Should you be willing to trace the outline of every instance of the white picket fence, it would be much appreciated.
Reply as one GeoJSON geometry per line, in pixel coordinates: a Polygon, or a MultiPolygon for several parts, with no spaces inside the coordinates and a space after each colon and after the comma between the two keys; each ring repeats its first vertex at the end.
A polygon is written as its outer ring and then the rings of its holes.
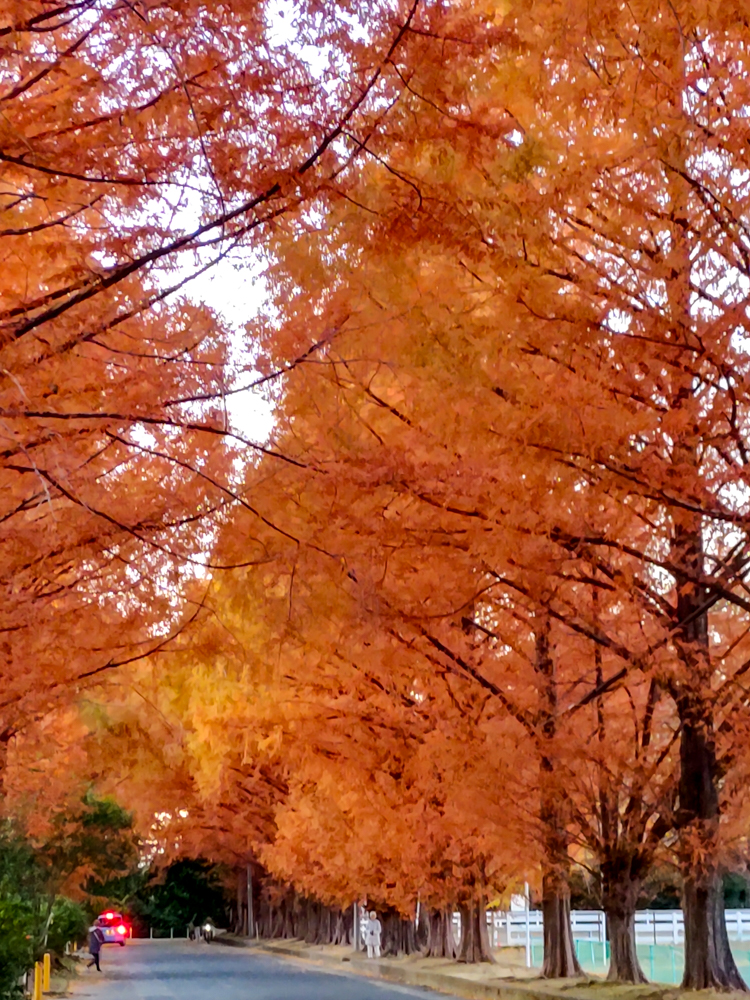
{"type": "MultiPolygon", "coordinates": [[[[543,919],[541,911],[487,911],[487,918],[491,947],[513,946],[523,947],[529,942],[541,942],[543,938],[543,919]]],[[[679,945],[684,942],[684,918],[681,910],[640,910],[636,912],[635,931],[637,944],[658,944],[679,945]]],[[[603,943],[607,940],[606,927],[606,917],[603,911],[572,910],[571,915],[572,932],[574,939],[603,943]]],[[[735,942],[750,941],[750,909],[726,910],[725,916],[729,940],[735,942]]],[[[456,912],[453,919],[457,937],[460,930],[460,915],[456,912]]]]}

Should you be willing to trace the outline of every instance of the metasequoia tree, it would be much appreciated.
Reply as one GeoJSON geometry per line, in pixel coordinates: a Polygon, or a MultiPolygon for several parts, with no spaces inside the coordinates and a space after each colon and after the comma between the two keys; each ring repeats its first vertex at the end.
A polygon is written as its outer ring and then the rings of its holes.
{"type": "MultiPolygon", "coordinates": [[[[239,683],[249,700],[244,745],[251,758],[280,757],[290,775],[290,796],[278,805],[275,835],[260,847],[260,856],[269,871],[282,881],[338,910],[365,896],[386,916],[384,948],[396,951],[415,948],[413,920],[417,902],[433,916],[432,952],[452,952],[449,914],[457,906],[463,913],[462,955],[470,961],[489,957],[482,900],[503,891],[516,876],[513,846],[521,840],[506,792],[511,779],[499,784],[496,778],[516,752],[510,737],[486,709],[484,695],[459,681],[435,675],[433,665],[422,657],[422,663],[369,615],[361,616],[353,580],[344,575],[338,583],[293,550],[287,541],[273,564],[235,574],[234,584],[225,581],[212,600],[214,613],[237,642],[245,638],[249,658],[261,648],[274,666],[239,683]],[[256,619],[261,613],[266,637],[261,647],[256,619]],[[291,582],[286,570],[295,565],[299,578],[291,582]]],[[[226,533],[226,543],[233,549],[243,522],[237,520],[226,533]]],[[[236,690],[226,725],[236,720],[236,690]]]]}
{"type": "MultiPolygon", "coordinates": [[[[211,249],[215,258],[225,256],[249,234],[333,179],[357,150],[357,140],[377,129],[385,104],[399,97],[398,59],[411,29],[417,27],[418,5],[373,4],[348,16],[336,8],[301,3],[296,9],[293,36],[283,30],[274,5],[237,0],[220,4],[205,0],[179,4],[160,0],[103,8],[94,0],[71,6],[56,0],[33,0],[22,8],[10,0],[0,10],[2,37],[13,42],[5,51],[3,144],[9,229],[1,235],[15,251],[8,286],[6,332],[19,337],[73,313],[82,303],[105,297],[131,276],[182,256],[189,261],[196,250],[211,249]],[[23,276],[31,261],[42,267],[26,285],[23,276]],[[317,46],[328,59],[312,65],[309,54],[317,46]],[[70,233],[89,237],[79,244],[70,233]]],[[[133,296],[110,306],[100,337],[128,314],[151,305],[144,296],[133,296]]]]}
{"type": "MultiPolygon", "coordinates": [[[[272,934],[299,932],[314,940],[339,935],[340,911],[364,895],[386,915],[386,947],[401,950],[415,947],[413,919],[417,902],[434,916],[433,952],[451,950],[449,913],[457,906],[464,917],[461,955],[468,961],[489,957],[483,904],[519,880],[516,864],[521,836],[507,792],[512,780],[497,781],[517,752],[504,715],[487,711],[485,694],[463,678],[436,674],[433,662],[414,653],[361,608],[355,582],[345,573],[333,579],[328,558],[311,546],[308,559],[288,537],[268,526],[261,535],[252,514],[243,513],[224,531],[217,551],[222,559],[240,545],[264,546],[265,558],[255,567],[222,576],[205,600],[202,624],[182,637],[183,649],[165,655],[161,683],[146,695],[170,720],[175,733],[162,732],[166,748],[181,730],[202,805],[182,823],[169,823],[163,835],[193,843],[189,831],[216,804],[217,816],[230,807],[236,812],[235,836],[242,831],[242,847],[260,859],[282,887],[269,887],[269,912],[261,908],[262,926],[272,934]],[[265,808],[259,778],[270,773],[287,775],[290,793],[277,794],[270,828],[261,824],[265,808]],[[292,885],[300,896],[288,896],[282,885],[292,885]],[[176,694],[167,710],[170,689],[176,694]]],[[[254,503],[264,499],[261,469],[254,503]]]]}
{"type": "MultiPolygon", "coordinates": [[[[504,603],[499,587],[484,581],[467,563],[476,557],[473,549],[462,565],[463,546],[452,552],[434,505],[425,502],[408,511],[399,498],[400,485],[376,480],[381,470],[362,467],[363,456],[382,463],[381,446],[400,458],[414,440],[420,450],[428,447],[415,432],[405,443],[391,412],[366,413],[361,401],[349,406],[361,419],[331,418],[331,409],[340,406],[340,384],[338,380],[286,401],[314,401],[315,423],[308,412],[295,411],[293,434],[284,449],[310,442],[305,470],[269,475],[261,465],[252,496],[261,509],[274,510],[277,524],[288,523],[287,536],[265,532],[266,567],[250,573],[264,582],[267,596],[247,600],[247,587],[242,589],[248,614],[254,615],[261,604],[268,622],[270,592],[281,612],[276,639],[281,672],[298,680],[297,701],[306,705],[338,688],[340,667],[348,658],[367,674],[383,677],[379,683],[400,685],[402,691],[415,687],[426,698],[436,683],[466,684],[490,704],[489,715],[513,724],[517,752],[519,723],[546,778],[542,812],[529,820],[541,829],[549,861],[545,878],[550,950],[549,975],[578,973],[567,917],[568,905],[565,821],[559,817],[560,788],[551,772],[556,723],[556,683],[549,653],[534,669],[532,653],[513,663],[493,646],[477,650],[474,637],[483,634],[501,642],[493,628],[504,603]],[[319,457],[326,444],[320,429],[336,426],[336,445],[347,432],[350,445],[360,449],[354,468],[327,469],[319,457]],[[343,547],[351,569],[344,575],[330,553],[343,547]],[[432,582],[450,566],[441,596],[437,600],[432,582]],[[392,507],[385,538],[379,534],[380,516],[392,507]],[[470,609],[477,586],[483,594],[472,619],[470,609]],[[505,685],[514,685],[523,699],[503,693],[505,685]],[[373,546],[386,542],[386,562],[373,546]],[[378,443],[367,453],[366,439],[373,435],[378,443]],[[362,491],[364,477],[368,477],[369,492],[362,491]],[[378,629],[386,641],[376,639],[378,629]]],[[[454,898],[481,929],[481,879],[475,880],[476,899],[467,884],[454,898]]],[[[245,550],[246,530],[238,519],[225,531],[220,552],[245,550]]],[[[534,634],[528,620],[524,638],[533,652],[534,634]]],[[[316,868],[325,880],[328,848],[316,868]]],[[[352,350],[356,342],[343,335],[345,347],[352,350]]],[[[284,870],[284,878],[291,879],[295,864],[284,870]]],[[[217,613],[227,596],[219,590],[217,613]]],[[[305,873],[313,869],[310,863],[297,866],[305,873]]],[[[287,840],[294,845],[299,826],[287,840]]],[[[336,716],[325,713],[327,727],[336,716]]],[[[294,742],[301,740],[299,729],[294,730],[294,742]]],[[[356,674],[349,679],[346,690],[356,681],[356,674]]],[[[437,715],[446,723],[447,710],[437,715]]],[[[487,953],[478,944],[476,955],[487,953]]]]}
{"type": "Polygon", "coordinates": [[[25,727],[22,733],[8,742],[8,751],[3,765],[0,806],[0,816],[20,820],[31,836],[41,838],[49,835],[55,814],[69,810],[78,804],[88,785],[90,776],[90,764],[87,745],[89,730],[76,706],[66,705],[25,727]]]}
{"type": "MultiPolygon", "coordinates": [[[[346,354],[340,340],[328,355],[331,377],[443,448],[442,475],[430,479],[416,444],[404,461],[381,457],[378,482],[399,483],[401,496],[453,513],[453,528],[478,564],[511,591],[531,593],[527,572],[541,572],[550,556],[595,568],[594,588],[617,590],[623,619],[605,631],[554,588],[532,596],[550,614],[612,652],[620,664],[580,698],[587,704],[613,690],[633,671],[653,676],[676,705],[680,728],[680,778],[676,815],[682,851],[687,935],[685,986],[741,986],[725,935],[720,887],[720,775],[715,746],[715,694],[734,670],[744,671],[745,644],[741,639],[728,658],[710,644],[709,615],[726,600],[744,612],[746,357],[743,181],[748,151],[740,139],[747,102],[746,31],[741,12],[728,6],[717,20],[708,4],[610,7],[593,21],[587,9],[570,3],[554,7],[517,5],[506,15],[485,74],[449,73],[437,85],[428,67],[409,82],[425,128],[406,126],[387,148],[372,144],[388,170],[373,170],[349,196],[362,207],[357,221],[342,225],[332,216],[320,241],[338,273],[317,306],[377,334],[368,353],[346,354]],[[508,474],[488,473],[485,493],[468,492],[456,455],[493,471],[504,443],[506,463],[513,450],[537,524],[512,507],[521,490],[508,474]],[[480,524],[547,540],[520,545],[512,573],[481,545],[480,524]],[[381,244],[391,252],[408,238],[413,255],[410,271],[378,252],[381,244]],[[478,451],[469,408],[500,441],[478,451]],[[405,341],[401,351],[383,336],[387,320],[405,341]],[[451,308],[448,290],[469,289],[451,308]],[[637,91],[638,102],[620,100],[637,91]]],[[[288,310],[277,343],[295,342],[304,296],[288,310]]],[[[298,245],[283,265],[291,285],[310,287],[299,279],[304,253],[298,245]]],[[[362,450],[351,461],[362,475],[362,450]]]]}
{"type": "Polygon", "coordinates": [[[295,38],[283,38],[271,3],[145,2],[102,5],[95,0],[74,4],[40,0],[21,5],[0,3],[0,35],[6,43],[2,58],[2,216],[3,302],[0,317],[0,463],[3,567],[0,738],[4,747],[17,730],[92,676],[159,647],[201,601],[197,591],[182,616],[179,596],[195,562],[203,565],[222,510],[236,502],[232,444],[241,446],[243,461],[254,442],[230,434],[225,399],[242,373],[226,352],[229,334],[208,310],[181,298],[190,277],[233,255],[346,169],[404,86],[396,72],[419,4],[371,4],[359,19],[311,4],[295,11],[295,38]],[[311,65],[306,55],[316,46],[327,53],[326,67],[311,65]]]}
{"type": "Polygon", "coordinates": [[[133,808],[139,833],[149,854],[159,863],[182,857],[205,857],[235,869],[237,886],[237,930],[246,928],[248,867],[256,896],[262,871],[258,864],[259,849],[274,835],[276,807],[287,795],[286,767],[277,755],[251,753],[262,736],[249,729],[254,719],[244,699],[255,689],[242,681],[246,674],[258,681],[259,672],[253,668],[250,643],[242,649],[237,641],[227,644],[233,626],[241,629],[242,622],[219,621],[204,602],[203,611],[169,648],[118,671],[117,679],[90,691],[80,702],[80,711],[88,727],[84,739],[88,778],[103,790],[114,790],[133,808]]]}
{"type": "Polygon", "coordinates": [[[263,760],[250,756],[254,736],[242,730],[249,720],[247,708],[243,711],[240,680],[231,668],[231,658],[225,655],[220,665],[203,661],[204,648],[197,643],[171,652],[168,661],[149,661],[123,674],[119,688],[99,691],[99,700],[93,704],[92,738],[95,744],[89,756],[92,773],[102,787],[118,787],[133,806],[141,832],[152,830],[152,839],[170,855],[202,856],[243,868],[257,855],[258,847],[273,835],[275,807],[288,794],[284,763],[269,756],[263,760]]]}
{"type": "MultiPolygon", "coordinates": [[[[555,976],[579,973],[569,927],[568,838],[554,762],[558,743],[559,681],[549,641],[546,577],[556,565],[563,579],[571,559],[567,549],[544,538],[548,522],[545,501],[558,517],[561,501],[570,509],[571,501],[542,469],[531,484],[513,482],[509,465],[519,460],[485,424],[485,413],[458,400],[476,390],[469,379],[456,384],[457,370],[450,356],[425,362],[420,341],[432,324],[423,314],[424,302],[419,288],[404,290],[404,275],[414,266],[418,275],[443,281],[449,298],[456,295],[456,275],[446,262],[411,258],[407,252],[383,266],[401,275],[397,306],[410,309],[419,333],[407,340],[401,316],[389,324],[379,303],[389,290],[379,283],[372,259],[365,279],[375,307],[370,323],[360,307],[357,324],[343,331],[320,374],[299,373],[303,391],[292,381],[284,404],[293,421],[290,438],[313,472],[302,480],[294,470],[274,476],[277,492],[268,506],[279,514],[293,496],[293,517],[299,534],[306,516],[305,538],[315,538],[316,554],[345,551],[352,591],[360,590],[380,614],[377,622],[412,654],[405,669],[433,676],[436,670],[475,685],[497,712],[516,727],[516,740],[538,761],[533,800],[541,796],[537,813],[527,818],[545,845],[544,899],[548,934],[546,975],[555,976]],[[520,557],[545,569],[518,581],[529,593],[523,609],[498,569],[518,563],[520,557]],[[358,332],[381,320],[377,356],[370,358],[358,332]],[[526,631],[510,640],[528,648],[514,660],[509,657],[509,627],[520,616],[526,631]],[[446,412],[431,411],[431,395],[437,392],[454,403],[446,412]],[[490,646],[477,646],[476,637],[492,639],[490,646]]],[[[295,590],[290,595],[289,618],[297,613],[308,576],[309,547],[295,554],[295,590]]],[[[594,627],[574,616],[575,596],[569,593],[556,610],[580,630],[594,627]]],[[[568,654],[564,680],[568,698],[586,678],[568,673],[577,664],[568,654]]],[[[450,315],[451,302],[435,302],[432,307],[439,318],[441,307],[450,315]]],[[[481,296],[477,296],[475,314],[482,334],[481,296]]]]}
{"type": "MultiPolygon", "coordinates": [[[[382,689],[394,691],[394,649],[387,673],[357,642],[352,668],[342,663],[301,671],[294,682],[295,700],[308,706],[306,722],[299,718],[285,738],[292,776],[290,796],[277,813],[277,835],[263,852],[263,860],[279,877],[337,905],[364,897],[386,917],[385,950],[413,950],[415,905],[428,914],[434,936],[429,945],[434,954],[452,953],[448,915],[457,907],[463,919],[459,958],[465,962],[490,959],[484,916],[487,898],[497,898],[518,882],[518,859],[522,835],[509,790],[514,783],[515,746],[486,707],[485,700],[458,683],[446,692],[443,680],[418,681],[419,699],[389,706],[382,689]],[[383,685],[365,694],[355,675],[365,669],[383,685]]],[[[379,654],[387,653],[387,645],[375,642],[379,654]]]]}
{"type": "Polygon", "coordinates": [[[177,648],[157,663],[147,660],[120,673],[119,683],[95,692],[86,714],[93,715],[88,759],[90,775],[100,789],[113,789],[132,806],[146,853],[160,866],[175,859],[204,857],[233,871],[236,893],[231,923],[237,933],[246,933],[250,925],[263,934],[267,896],[277,899],[276,888],[258,860],[261,849],[274,835],[276,809],[288,794],[286,768],[278,756],[250,757],[249,750],[253,742],[242,726],[248,724],[248,713],[241,708],[241,683],[229,667],[232,657],[223,655],[220,666],[211,660],[211,669],[204,667],[205,637],[198,643],[195,628],[188,635],[193,641],[188,651],[177,648]],[[248,906],[248,892],[252,892],[252,911],[248,906]],[[231,713],[228,699],[236,708],[231,713]]]}
{"type": "Polygon", "coordinates": [[[465,962],[490,959],[484,917],[487,897],[505,893],[509,882],[516,882],[514,849],[521,839],[512,827],[508,801],[486,795],[486,770],[478,768],[476,737],[461,753],[453,746],[432,746],[379,763],[394,743],[385,735],[379,740],[375,768],[369,771],[358,758],[348,760],[342,752],[309,762],[307,767],[295,770],[290,797],[277,813],[278,833],[263,853],[263,859],[276,876],[335,907],[364,897],[385,919],[385,953],[414,950],[416,944],[414,920],[417,902],[431,923],[430,952],[451,956],[455,953],[449,916],[457,907],[463,919],[459,958],[465,962]],[[437,753],[451,753],[451,760],[439,771],[436,765],[437,753]],[[480,789],[485,792],[482,808],[473,807],[480,789]]]}
{"type": "MultiPolygon", "coordinates": [[[[539,322],[571,331],[564,345],[588,347],[594,339],[604,386],[626,404],[618,408],[627,427],[627,411],[637,415],[640,425],[627,440],[595,444],[593,433],[569,456],[597,490],[626,492],[634,507],[650,507],[651,546],[641,553],[640,584],[658,592],[649,564],[662,568],[669,602],[653,609],[665,632],[660,679],[675,701],[681,729],[677,822],[681,833],[686,921],[685,987],[741,986],[726,938],[717,850],[719,831],[719,773],[715,751],[714,689],[728,667],[709,648],[709,610],[721,599],[742,606],[744,499],[734,486],[743,484],[742,434],[745,355],[741,347],[745,317],[739,291],[744,264],[742,211],[731,176],[745,164],[745,149],[734,140],[746,100],[743,34],[732,19],[718,24],[699,7],[666,8],[648,27],[632,12],[621,12],[616,37],[610,26],[593,25],[571,5],[558,24],[562,38],[585,25],[595,48],[564,76],[574,94],[593,73],[603,98],[632,80],[641,95],[637,105],[619,109],[614,121],[596,121],[601,145],[569,165],[576,187],[567,184],[546,202],[554,217],[548,260],[572,295],[558,307],[538,304],[539,322]],[[612,76],[610,59],[616,48],[625,52],[612,76]],[[660,71],[643,75],[643,59],[660,71]],[[720,112],[712,95],[723,94],[720,112]],[[591,337],[593,321],[598,323],[598,338],[591,337]]],[[[549,100],[580,142],[588,128],[565,110],[550,87],[549,100]]],[[[553,350],[549,353],[558,364],[565,355],[553,350]]],[[[613,674],[602,685],[614,685],[613,674]]]]}
{"type": "MultiPolygon", "coordinates": [[[[577,714],[576,725],[588,727],[586,756],[574,755],[561,762],[570,796],[573,841],[579,848],[579,860],[592,874],[596,892],[606,915],[610,955],[609,980],[646,982],[636,954],[634,915],[644,882],[657,856],[667,856],[663,838],[673,830],[678,768],[677,748],[679,731],[673,705],[653,679],[633,675],[625,687],[593,701],[587,710],[577,714]]],[[[602,678],[609,658],[597,655],[597,677],[602,678]]]]}

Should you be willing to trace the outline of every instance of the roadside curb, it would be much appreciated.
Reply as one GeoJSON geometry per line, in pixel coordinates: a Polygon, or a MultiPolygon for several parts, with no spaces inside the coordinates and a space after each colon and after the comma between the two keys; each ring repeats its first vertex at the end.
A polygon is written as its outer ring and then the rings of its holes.
{"type": "Polygon", "coordinates": [[[361,976],[393,982],[402,985],[425,988],[462,997],[466,1000],[589,1000],[571,990],[560,992],[538,989],[515,983],[497,983],[475,982],[465,978],[421,969],[413,969],[381,959],[376,962],[353,957],[348,960],[330,961],[323,956],[306,954],[304,950],[290,946],[278,945],[221,935],[214,941],[227,946],[249,949],[271,956],[291,957],[305,961],[315,962],[342,972],[349,971],[361,976]]]}

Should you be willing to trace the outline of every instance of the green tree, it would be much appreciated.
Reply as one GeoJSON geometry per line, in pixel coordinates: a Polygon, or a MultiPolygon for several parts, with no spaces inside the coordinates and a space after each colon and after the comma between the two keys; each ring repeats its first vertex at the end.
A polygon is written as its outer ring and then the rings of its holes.
{"type": "Polygon", "coordinates": [[[0,828],[0,997],[13,997],[20,976],[48,949],[60,954],[68,941],[81,939],[88,923],[86,896],[90,899],[114,880],[133,871],[138,863],[138,849],[130,815],[112,799],[98,797],[88,791],[78,807],[55,816],[45,838],[34,839],[27,834],[19,820],[7,819],[0,828]]]}
{"type": "Polygon", "coordinates": [[[0,934],[0,998],[9,998],[18,995],[18,980],[33,960],[33,935],[35,924],[35,913],[34,900],[42,885],[42,879],[29,844],[13,830],[8,823],[0,829],[0,934]]]}
{"type": "Polygon", "coordinates": [[[130,909],[134,918],[142,921],[158,932],[167,932],[171,929],[182,934],[189,923],[209,920],[220,926],[225,923],[227,914],[227,900],[221,868],[201,859],[182,859],[172,863],[161,873],[154,873],[153,879],[133,898],[130,909]]]}
{"type": "Polygon", "coordinates": [[[63,953],[66,945],[70,942],[84,942],[89,924],[89,916],[83,904],[63,896],[57,898],[54,904],[49,926],[47,946],[50,951],[58,955],[63,953]]]}
{"type": "Polygon", "coordinates": [[[64,892],[81,898],[106,895],[106,889],[111,881],[130,872],[138,863],[138,842],[133,829],[132,816],[111,798],[98,798],[91,790],[83,797],[80,808],[70,813],[62,813],[54,820],[52,833],[45,842],[35,845],[35,861],[42,875],[44,903],[40,925],[37,931],[40,947],[46,946],[57,899],[64,892]]]}

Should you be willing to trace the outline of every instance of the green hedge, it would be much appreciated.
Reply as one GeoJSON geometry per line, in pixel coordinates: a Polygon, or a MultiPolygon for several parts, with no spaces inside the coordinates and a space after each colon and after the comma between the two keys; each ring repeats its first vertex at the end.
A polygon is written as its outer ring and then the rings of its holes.
{"type": "Polygon", "coordinates": [[[0,996],[3,1000],[20,996],[19,979],[31,965],[33,960],[33,939],[35,916],[33,904],[19,895],[3,891],[0,886],[0,969],[0,996]]]}

